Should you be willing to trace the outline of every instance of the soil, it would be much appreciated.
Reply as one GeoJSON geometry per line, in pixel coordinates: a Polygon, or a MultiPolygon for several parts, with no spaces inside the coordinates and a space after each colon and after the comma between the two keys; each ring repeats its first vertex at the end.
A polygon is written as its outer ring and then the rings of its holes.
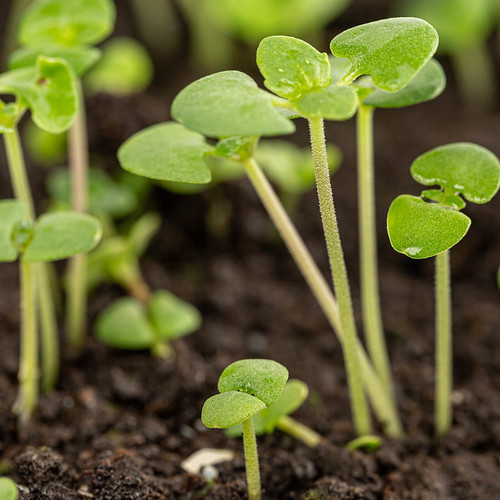
{"type": "MultiPolygon", "coordinates": [[[[228,439],[222,431],[205,429],[199,418],[205,398],[216,393],[217,378],[226,365],[240,358],[263,357],[277,360],[289,368],[291,376],[307,382],[311,397],[293,416],[326,438],[313,450],[279,431],[258,438],[264,499],[441,500],[500,499],[500,294],[496,285],[496,271],[500,262],[500,196],[484,206],[466,206],[473,223],[468,236],[452,250],[454,361],[453,427],[446,439],[433,438],[434,367],[433,261],[413,261],[392,251],[385,232],[385,215],[391,201],[400,193],[418,194],[421,188],[409,177],[409,165],[418,154],[438,145],[456,141],[475,141],[499,154],[500,117],[498,107],[481,116],[465,113],[452,78],[444,95],[432,102],[404,110],[376,111],[377,215],[381,296],[385,327],[405,436],[402,440],[385,439],[377,452],[346,451],[345,444],[353,437],[342,357],[339,344],[293,262],[271,226],[259,201],[245,178],[187,198],[156,187],[146,206],[163,214],[162,228],[142,261],[144,276],[153,289],[167,289],[197,306],[204,318],[201,330],[175,343],[176,359],[153,359],[148,352],[126,352],[109,349],[90,337],[84,351],[77,359],[64,355],[58,389],[42,397],[36,418],[20,433],[11,410],[16,394],[19,319],[18,308],[18,271],[15,264],[2,264],[0,304],[0,472],[18,482],[21,500],[238,499],[247,497],[241,440],[228,439]],[[180,462],[204,446],[234,450],[236,459],[216,465],[217,480],[208,483],[203,476],[185,473],[180,462]],[[208,215],[214,203],[221,203],[228,221],[215,235],[208,215]]],[[[150,93],[129,98],[94,96],[88,102],[91,150],[116,172],[115,150],[131,133],[168,117],[168,99],[192,78],[183,66],[175,71],[167,89],[157,80],[150,93]]],[[[355,152],[355,122],[327,124],[327,138],[343,148],[343,165],[333,178],[333,189],[359,327],[359,290],[355,152]]],[[[326,276],[328,269],[315,192],[303,196],[293,219],[326,276]]],[[[386,16],[388,2],[355,1],[332,30],[386,16]]],[[[118,287],[103,285],[90,298],[89,325],[101,309],[124,293],[118,287]]],[[[29,164],[38,206],[44,206],[44,171],[29,164]]],[[[2,154],[0,198],[12,197],[2,154]]],[[[294,140],[307,146],[307,129],[301,124],[294,140]]],[[[125,33],[130,22],[125,9],[118,27],[125,33]]]]}

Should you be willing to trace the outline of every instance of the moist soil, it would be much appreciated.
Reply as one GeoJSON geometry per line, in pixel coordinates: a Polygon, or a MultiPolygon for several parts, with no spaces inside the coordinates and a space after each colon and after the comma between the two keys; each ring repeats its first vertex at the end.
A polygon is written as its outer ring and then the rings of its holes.
{"type": "MultiPolygon", "coordinates": [[[[11,409],[16,396],[19,342],[18,271],[15,264],[2,264],[0,304],[0,472],[18,482],[21,500],[236,499],[247,498],[241,439],[228,439],[223,431],[205,429],[199,417],[204,400],[215,393],[219,374],[230,362],[247,357],[267,357],[287,365],[291,376],[307,382],[311,397],[293,416],[325,437],[315,450],[279,431],[258,438],[264,499],[394,499],[500,499],[500,294],[496,285],[496,270],[500,262],[500,196],[486,206],[467,206],[465,211],[473,220],[468,236],[451,251],[454,349],[453,428],[445,439],[433,438],[434,360],[433,261],[413,261],[392,251],[385,232],[385,216],[391,201],[400,193],[419,194],[421,188],[409,177],[409,165],[418,154],[438,145],[456,141],[474,141],[499,153],[498,133],[500,122],[498,107],[480,116],[465,113],[452,80],[445,94],[433,102],[404,110],[376,111],[377,215],[381,297],[385,328],[405,437],[399,440],[386,439],[376,452],[346,451],[345,444],[354,437],[340,345],[275,231],[246,178],[191,196],[176,195],[155,187],[144,208],[158,211],[164,220],[141,265],[151,289],[167,289],[200,308],[204,322],[199,331],[175,343],[175,359],[155,359],[147,352],[122,352],[105,347],[90,336],[80,357],[64,355],[60,380],[55,391],[42,397],[35,419],[20,433],[11,409]],[[216,466],[216,481],[183,471],[180,462],[204,446],[232,450],[236,458],[216,466]]],[[[115,149],[136,130],[168,118],[168,99],[193,77],[178,69],[167,89],[156,84],[150,93],[128,98],[93,96],[88,103],[91,149],[111,171],[116,171],[115,149]]],[[[343,164],[333,179],[333,189],[360,332],[355,145],[355,122],[327,124],[327,139],[343,148],[343,164]]],[[[326,277],[328,268],[315,192],[302,197],[292,218],[326,277]]],[[[90,298],[89,325],[100,311],[124,292],[108,284],[97,289],[90,298]]],[[[44,171],[29,164],[38,206],[45,207],[44,171]]],[[[352,8],[340,19],[348,26],[386,15],[385,11],[366,19],[352,8]]],[[[12,196],[2,155],[0,198],[12,196]]],[[[307,146],[307,129],[300,123],[295,142],[307,146]]]]}

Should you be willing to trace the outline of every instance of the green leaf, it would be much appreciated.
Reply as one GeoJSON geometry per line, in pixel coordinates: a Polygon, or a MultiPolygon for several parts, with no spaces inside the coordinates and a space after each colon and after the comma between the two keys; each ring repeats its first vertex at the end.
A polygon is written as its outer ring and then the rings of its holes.
{"type": "Polygon", "coordinates": [[[271,360],[263,359],[245,359],[233,363],[224,370],[219,379],[218,388],[221,393],[232,391],[240,391],[252,394],[259,399],[264,402],[266,406],[273,404],[278,398],[284,387],[288,378],[288,370],[281,364],[271,360]]]}
{"type": "Polygon", "coordinates": [[[197,309],[190,304],[180,299],[173,294],[163,290],[154,293],[151,298],[148,304],[148,315],[151,322],[159,336],[163,340],[169,340],[189,334],[197,330],[201,325],[201,317],[197,309]]]}
{"type": "Polygon", "coordinates": [[[18,250],[12,239],[12,234],[17,223],[22,221],[27,218],[27,214],[25,206],[20,201],[14,200],[0,200],[0,262],[11,262],[16,260],[18,255],[18,250]]]}
{"type": "Polygon", "coordinates": [[[26,260],[30,262],[44,262],[64,259],[83,252],[88,252],[97,245],[101,235],[101,227],[99,222],[96,218],[89,215],[72,212],[58,212],[45,214],[38,218],[34,227],[33,239],[28,246],[25,255],[26,260]]]}
{"type": "Polygon", "coordinates": [[[265,78],[264,85],[271,91],[284,98],[296,99],[306,92],[328,86],[331,81],[329,60],[327,55],[318,51],[305,41],[287,36],[270,36],[261,41],[257,50],[257,65],[265,78]]]}
{"type": "Polygon", "coordinates": [[[46,166],[52,166],[56,164],[62,164],[66,161],[67,155],[67,134],[63,133],[57,134],[53,134],[40,128],[32,121],[28,121],[23,128],[23,141],[31,158],[36,158],[37,163],[46,166]]]}
{"type": "Polygon", "coordinates": [[[435,59],[431,59],[425,65],[409,83],[409,84],[402,89],[396,92],[388,92],[380,89],[376,89],[364,100],[364,104],[382,108],[396,108],[409,106],[428,101],[434,99],[442,93],[446,85],[446,76],[441,66],[435,59]]]}
{"type": "Polygon", "coordinates": [[[197,184],[202,184],[210,182],[211,174],[203,159],[204,155],[214,149],[207,144],[204,137],[197,133],[189,130],[180,124],[169,122],[152,126],[132,136],[119,148],[118,157],[122,168],[132,173],[154,179],[197,184]]]}
{"type": "Polygon", "coordinates": [[[246,420],[264,408],[265,404],[259,399],[244,392],[233,391],[229,391],[211,397],[205,402],[202,409],[201,418],[204,425],[210,428],[226,428],[231,427],[246,420]]]}
{"type": "Polygon", "coordinates": [[[103,55],[101,60],[85,78],[85,87],[90,93],[103,92],[118,95],[125,95],[143,91],[149,86],[153,77],[153,63],[146,49],[134,39],[125,37],[118,37],[112,39],[102,47],[103,55]]]}
{"type": "Polygon", "coordinates": [[[17,486],[15,482],[9,478],[1,477],[0,480],[0,500],[18,500],[18,490],[17,486]]]}
{"type": "Polygon", "coordinates": [[[64,47],[57,45],[46,45],[48,46],[26,47],[20,48],[13,52],[9,59],[9,69],[13,70],[33,66],[35,65],[39,55],[47,57],[63,59],[68,63],[76,75],[80,76],[86,73],[101,57],[101,51],[97,48],[85,46],[64,47]]]}
{"type": "Polygon", "coordinates": [[[155,212],[147,212],[140,217],[132,226],[127,236],[127,243],[128,251],[137,259],[142,256],[154,236],[155,236],[159,229],[161,224],[161,218],[159,214],[155,212]]]}
{"type": "Polygon", "coordinates": [[[444,190],[453,194],[461,193],[469,201],[480,204],[488,202],[497,192],[500,186],[500,163],[497,157],[488,149],[472,143],[454,143],[436,148],[418,157],[411,166],[411,174],[416,181],[425,185],[440,185],[444,190]]]}
{"type": "Polygon", "coordinates": [[[428,203],[417,197],[406,195],[401,195],[394,200],[389,209],[387,219],[387,228],[390,241],[395,250],[415,259],[422,259],[432,257],[452,247],[464,237],[470,226],[471,222],[469,218],[462,213],[436,203],[428,203]]]}
{"type": "Polygon", "coordinates": [[[332,86],[309,92],[297,99],[295,106],[300,113],[307,118],[316,118],[320,117],[329,120],[345,120],[351,118],[356,112],[358,104],[358,100],[357,93],[354,88],[345,86],[336,86],[332,86]]]}
{"type": "Polygon", "coordinates": [[[33,121],[40,127],[47,131],[54,133],[62,132],[70,127],[79,109],[79,101],[75,77],[69,65],[64,60],[39,56],[37,60],[37,66],[10,71],[0,75],[0,93],[10,93],[20,96],[32,112],[33,121]]]}
{"type": "Polygon", "coordinates": [[[335,56],[349,59],[352,65],[348,74],[344,77],[343,81],[349,83],[359,76],[366,74],[371,76],[375,85],[380,88],[387,91],[396,91],[405,87],[432,56],[436,50],[438,43],[438,35],[435,29],[425,21],[415,18],[391,18],[365,24],[346,30],[333,39],[330,46],[332,52],[335,56]]]}
{"type": "Polygon", "coordinates": [[[171,110],[172,117],[190,129],[210,137],[220,138],[236,136],[270,136],[294,133],[295,127],[291,121],[283,117],[273,105],[273,96],[265,91],[258,88],[255,82],[246,74],[236,71],[224,71],[207,76],[192,83],[182,90],[174,99],[171,110]]]}
{"type": "Polygon", "coordinates": [[[19,35],[19,41],[20,45],[35,46],[42,44],[55,44],[69,46],[73,45],[92,44],[100,42],[112,32],[116,14],[113,2],[109,0],[80,0],[76,1],[60,0],[35,0],[26,10],[20,22],[19,35]]]}
{"type": "Polygon", "coordinates": [[[144,306],[136,300],[132,298],[126,297],[117,300],[101,312],[96,321],[94,329],[98,339],[108,345],[115,348],[133,350],[147,349],[152,347],[156,340],[156,335],[151,325],[148,320],[144,306]]]}
{"type": "Polygon", "coordinates": [[[329,59],[331,71],[332,84],[338,84],[348,72],[351,66],[349,59],[343,58],[338,58],[332,55],[333,56],[329,56],[329,59]]]}

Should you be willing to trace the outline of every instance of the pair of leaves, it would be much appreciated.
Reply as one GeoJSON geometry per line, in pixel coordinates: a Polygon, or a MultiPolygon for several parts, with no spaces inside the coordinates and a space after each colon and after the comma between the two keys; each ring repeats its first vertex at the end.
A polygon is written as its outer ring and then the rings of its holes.
{"type": "Polygon", "coordinates": [[[41,215],[32,225],[28,219],[24,205],[20,202],[15,200],[2,200],[0,204],[0,261],[8,262],[16,260],[20,252],[28,262],[48,262],[67,258],[76,254],[89,251],[98,243],[101,233],[100,224],[93,216],[71,212],[60,212],[41,215]]]}
{"type": "Polygon", "coordinates": [[[224,370],[219,379],[218,386],[220,393],[209,398],[203,406],[201,417],[203,424],[210,428],[229,428],[246,420],[265,408],[276,402],[282,391],[288,379],[288,370],[281,364],[271,360],[263,359],[245,359],[231,364],[224,370]]]}
{"type": "Polygon", "coordinates": [[[166,291],[154,292],[146,306],[135,299],[129,297],[120,299],[100,313],[95,326],[96,335],[103,342],[112,347],[123,349],[135,350],[153,348],[158,344],[167,343],[172,340],[196,331],[201,326],[201,316],[195,307],[166,291]]]}
{"type": "Polygon", "coordinates": [[[423,195],[438,203],[429,203],[418,197],[403,195],[395,199],[389,209],[387,220],[388,235],[395,250],[410,257],[420,259],[434,256],[452,247],[464,237],[471,225],[470,218],[456,210],[465,205],[459,195],[470,201],[476,203],[486,203],[495,195],[500,186],[500,163],[495,155],[485,148],[469,143],[456,143],[436,148],[418,157],[412,165],[411,172],[414,179],[425,185],[439,184],[442,189],[424,191],[423,195]]]}

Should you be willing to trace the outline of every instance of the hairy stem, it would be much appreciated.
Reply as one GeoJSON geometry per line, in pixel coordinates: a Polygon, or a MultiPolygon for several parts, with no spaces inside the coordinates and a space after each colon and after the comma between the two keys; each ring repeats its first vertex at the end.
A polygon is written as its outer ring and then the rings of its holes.
{"type": "Polygon", "coordinates": [[[363,315],[363,323],[368,350],[376,370],[391,400],[391,404],[396,407],[393,383],[384,335],[379,297],[379,289],[377,265],[375,184],[374,175],[373,144],[373,107],[360,104],[357,119],[358,176],[359,229],[360,251],[360,266],[361,296],[363,315]]]}
{"type": "Polygon", "coordinates": [[[253,421],[252,416],[242,422],[243,432],[243,437],[245,460],[249,500],[261,500],[261,491],[260,472],[259,467],[257,445],[253,421]]]}
{"type": "Polygon", "coordinates": [[[357,350],[358,338],[354,318],[350,290],[340,237],[330,181],[323,122],[322,118],[313,118],[309,120],[312,151],[314,160],[316,181],[322,221],[336,297],[338,301],[340,321],[343,333],[343,349],[350,395],[351,405],[355,429],[358,435],[368,434],[372,431],[369,411],[361,378],[361,371],[360,362],[357,350]]]}
{"type": "Polygon", "coordinates": [[[309,447],[313,448],[317,446],[323,438],[320,435],[308,427],[304,425],[292,418],[288,416],[283,416],[279,418],[277,424],[277,428],[287,433],[297,439],[301,441],[309,447]]]}
{"type": "Polygon", "coordinates": [[[452,366],[452,347],[450,281],[449,258],[449,250],[436,255],[435,291],[436,309],[436,363],[435,386],[435,429],[436,435],[441,436],[445,434],[450,428],[452,419],[451,410],[452,366]]]}

